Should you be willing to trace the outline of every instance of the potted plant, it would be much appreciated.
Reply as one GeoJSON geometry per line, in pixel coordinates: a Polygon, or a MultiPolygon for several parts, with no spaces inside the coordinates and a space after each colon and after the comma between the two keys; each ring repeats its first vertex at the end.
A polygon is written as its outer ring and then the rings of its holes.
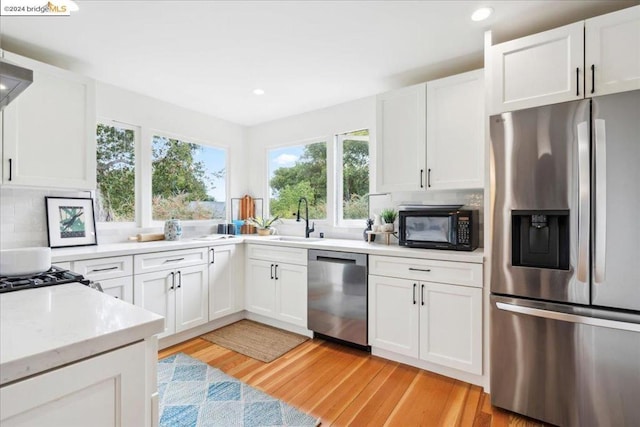
{"type": "Polygon", "coordinates": [[[271,227],[274,225],[281,222],[278,215],[272,218],[266,217],[256,217],[248,218],[246,221],[247,224],[256,227],[259,235],[263,236],[267,236],[275,233],[275,229],[271,227]]]}
{"type": "Polygon", "coordinates": [[[394,232],[394,223],[397,217],[397,212],[393,209],[386,209],[381,212],[381,216],[384,222],[382,227],[382,231],[389,232],[394,232]]]}

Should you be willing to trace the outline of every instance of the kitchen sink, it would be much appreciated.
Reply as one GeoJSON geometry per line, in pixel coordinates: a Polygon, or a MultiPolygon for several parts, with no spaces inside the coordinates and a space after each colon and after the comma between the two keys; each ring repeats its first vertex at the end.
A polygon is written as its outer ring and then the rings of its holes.
{"type": "Polygon", "coordinates": [[[317,238],[308,238],[297,236],[276,236],[271,239],[271,240],[280,241],[301,242],[310,242],[322,240],[323,239],[317,238]]]}

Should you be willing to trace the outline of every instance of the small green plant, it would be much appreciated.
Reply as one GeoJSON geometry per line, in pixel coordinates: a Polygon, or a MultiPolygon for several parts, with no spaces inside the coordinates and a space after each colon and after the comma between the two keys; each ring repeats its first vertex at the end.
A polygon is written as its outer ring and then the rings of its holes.
{"type": "Polygon", "coordinates": [[[385,223],[392,224],[394,223],[397,217],[397,212],[393,209],[385,209],[381,212],[381,216],[385,223]]]}
{"type": "Polygon", "coordinates": [[[272,225],[277,224],[281,222],[278,215],[272,218],[266,217],[256,217],[248,218],[246,221],[247,224],[263,229],[269,229],[272,225]]]}

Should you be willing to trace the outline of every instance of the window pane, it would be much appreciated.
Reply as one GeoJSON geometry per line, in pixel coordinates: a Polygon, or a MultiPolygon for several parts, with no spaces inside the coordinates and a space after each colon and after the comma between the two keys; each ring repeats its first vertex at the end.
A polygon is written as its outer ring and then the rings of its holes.
{"type": "Polygon", "coordinates": [[[135,134],[133,130],[98,123],[97,130],[97,189],[96,193],[97,221],[102,222],[130,222],[135,220],[135,134]]]}
{"type": "Polygon", "coordinates": [[[309,204],[309,219],[326,219],[327,179],[327,161],[326,142],[320,142],[299,146],[294,146],[271,150],[269,152],[270,208],[270,216],[277,215],[282,218],[295,218],[299,197],[306,197],[309,204]]]}
{"type": "Polygon", "coordinates": [[[368,215],[367,197],[366,196],[369,192],[369,134],[368,130],[362,130],[341,135],[338,140],[342,143],[342,169],[343,185],[342,197],[343,209],[343,219],[366,219],[368,215]]]}
{"type": "Polygon", "coordinates": [[[154,136],[152,147],[152,203],[154,220],[164,220],[172,218],[188,220],[224,219],[226,210],[226,151],[211,147],[164,137],[154,136]]]}

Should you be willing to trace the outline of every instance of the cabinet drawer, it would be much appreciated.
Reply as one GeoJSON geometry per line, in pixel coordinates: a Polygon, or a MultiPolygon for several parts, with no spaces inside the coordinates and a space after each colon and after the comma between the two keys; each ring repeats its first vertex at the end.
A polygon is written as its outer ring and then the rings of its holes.
{"type": "Polygon", "coordinates": [[[104,292],[104,293],[127,302],[133,304],[133,276],[128,276],[130,277],[126,277],[111,279],[106,279],[99,282],[104,292]]]}
{"type": "Polygon", "coordinates": [[[374,256],[369,256],[369,262],[370,274],[382,276],[402,278],[413,280],[445,283],[476,287],[482,287],[483,281],[483,268],[482,264],[465,263],[461,262],[428,260],[409,258],[403,258],[384,256],[374,256]]]}
{"type": "Polygon", "coordinates": [[[143,254],[134,256],[134,262],[135,274],[138,274],[169,269],[173,269],[196,265],[205,264],[208,260],[208,248],[193,248],[195,249],[178,250],[143,254]]]}
{"type": "Polygon", "coordinates": [[[270,261],[301,265],[307,265],[307,249],[264,245],[249,245],[248,248],[247,257],[251,259],[258,259],[270,261]]]}
{"type": "Polygon", "coordinates": [[[133,256],[123,256],[121,257],[113,257],[76,261],[72,265],[72,270],[77,273],[81,274],[86,278],[92,280],[100,280],[127,276],[131,276],[133,273],[133,256]]]}

